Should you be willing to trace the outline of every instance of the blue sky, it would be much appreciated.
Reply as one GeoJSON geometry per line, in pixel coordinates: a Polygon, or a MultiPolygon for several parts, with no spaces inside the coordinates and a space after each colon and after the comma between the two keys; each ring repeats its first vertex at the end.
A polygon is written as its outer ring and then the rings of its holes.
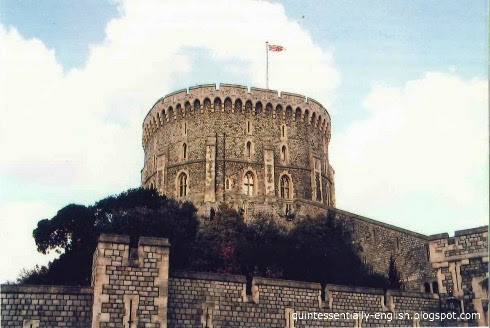
{"type": "Polygon", "coordinates": [[[245,0],[192,2],[154,1],[0,1],[0,40],[1,114],[5,119],[0,125],[0,149],[4,155],[0,161],[0,245],[3,250],[13,239],[22,244],[11,264],[0,271],[0,281],[14,278],[19,270],[47,260],[36,253],[30,233],[39,219],[52,216],[68,202],[89,204],[103,197],[138,185],[143,156],[141,145],[141,124],[146,113],[158,98],[174,90],[198,84],[225,82],[264,87],[264,41],[280,44],[286,48],[286,52],[270,54],[270,85],[272,89],[302,93],[321,101],[332,115],[333,132],[330,154],[335,173],[338,208],[427,234],[446,232],[486,224],[488,220],[488,188],[487,1],[305,1],[257,2],[245,0]]]}

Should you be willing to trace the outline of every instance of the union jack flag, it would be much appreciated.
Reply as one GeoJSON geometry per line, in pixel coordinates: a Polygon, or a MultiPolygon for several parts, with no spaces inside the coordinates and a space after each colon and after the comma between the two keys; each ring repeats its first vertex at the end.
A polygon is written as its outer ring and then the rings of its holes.
{"type": "Polygon", "coordinates": [[[284,47],[283,47],[279,45],[269,45],[268,48],[269,51],[279,52],[284,50],[284,47]]]}

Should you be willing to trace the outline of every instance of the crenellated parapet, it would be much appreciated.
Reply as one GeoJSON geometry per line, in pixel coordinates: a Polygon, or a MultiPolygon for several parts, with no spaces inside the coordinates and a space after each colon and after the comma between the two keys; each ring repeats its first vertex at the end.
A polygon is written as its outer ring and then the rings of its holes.
{"type": "Polygon", "coordinates": [[[452,238],[446,233],[429,236],[429,246],[428,250],[431,266],[434,271],[435,280],[426,284],[426,290],[430,290],[435,293],[441,294],[444,300],[451,299],[457,303],[459,308],[464,312],[474,312],[479,313],[479,317],[477,321],[478,325],[488,325],[488,264],[489,260],[488,251],[488,226],[484,226],[475,228],[456,231],[452,238]]]}
{"type": "Polygon", "coordinates": [[[303,95],[266,89],[229,84],[220,84],[218,89],[215,84],[206,84],[183,89],[169,94],[158,100],[146,116],[143,125],[143,147],[145,148],[148,141],[157,130],[171,122],[183,119],[189,115],[199,115],[213,113],[218,111],[227,113],[277,118],[310,125],[318,130],[330,140],[330,117],[326,109],[318,102],[303,95]]]}
{"type": "Polygon", "coordinates": [[[130,237],[125,235],[109,235],[101,234],[98,240],[97,248],[94,253],[92,274],[93,304],[92,328],[119,327],[167,327],[168,272],[169,264],[169,251],[170,245],[167,238],[140,237],[136,246],[131,245],[130,237]]]}

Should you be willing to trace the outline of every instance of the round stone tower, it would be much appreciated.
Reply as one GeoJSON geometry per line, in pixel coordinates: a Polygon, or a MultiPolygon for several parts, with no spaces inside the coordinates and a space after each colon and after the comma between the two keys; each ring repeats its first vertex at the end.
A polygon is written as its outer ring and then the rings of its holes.
{"type": "Polygon", "coordinates": [[[334,172],[329,163],[328,148],[330,137],[330,116],[324,107],[314,100],[301,95],[264,89],[226,84],[221,84],[218,89],[212,84],[192,87],[169,94],[157,101],[145,118],[143,125],[143,146],[145,154],[145,162],[141,174],[143,187],[157,189],[160,193],[194,203],[200,214],[208,215],[210,210],[225,202],[237,209],[241,209],[247,214],[266,212],[288,219],[325,212],[329,206],[335,206],[334,172]]]}

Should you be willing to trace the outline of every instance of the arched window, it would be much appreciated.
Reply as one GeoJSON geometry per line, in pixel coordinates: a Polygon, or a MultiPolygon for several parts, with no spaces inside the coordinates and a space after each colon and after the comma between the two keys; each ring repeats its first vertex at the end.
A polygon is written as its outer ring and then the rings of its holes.
{"type": "Polygon", "coordinates": [[[246,143],[245,156],[247,159],[251,159],[251,153],[252,153],[251,151],[252,145],[250,141],[249,141],[246,143]]]}
{"type": "Polygon", "coordinates": [[[153,181],[150,185],[150,189],[154,189],[154,186],[153,181]]]}
{"type": "Polygon", "coordinates": [[[185,142],[182,146],[182,156],[185,161],[187,158],[187,146],[185,142]]]}
{"type": "Polygon", "coordinates": [[[430,284],[427,282],[425,282],[424,285],[424,289],[425,293],[430,293],[430,284]]]}
{"type": "Polygon", "coordinates": [[[287,149],[285,145],[283,145],[281,149],[281,161],[284,162],[285,162],[287,157],[286,158],[287,150],[287,149]]]}
{"type": "Polygon", "coordinates": [[[234,111],[238,113],[241,113],[242,111],[242,101],[239,99],[238,98],[235,102],[235,106],[234,111]]]}
{"type": "Polygon", "coordinates": [[[222,108],[222,103],[220,98],[216,98],[214,101],[214,110],[218,111],[222,109],[221,106],[222,108]]]}
{"type": "Polygon", "coordinates": [[[197,98],[194,102],[194,111],[196,112],[200,110],[200,102],[197,98]]]}
{"type": "Polygon", "coordinates": [[[224,108],[225,112],[229,112],[228,113],[232,111],[232,102],[230,98],[226,98],[224,102],[224,108]]]}
{"type": "Polygon", "coordinates": [[[252,172],[250,171],[249,171],[245,174],[244,185],[244,193],[249,196],[253,196],[254,192],[254,176],[252,172]]]}
{"type": "Polygon", "coordinates": [[[290,181],[289,177],[287,175],[283,175],[281,178],[280,183],[280,197],[286,199],[290,199],[291,194],[290,181]]]}
{"type": "Polygon", "coordinates": [[[432,286],[432,292],[438,294],[439,292],[438,287],[438,283],[437,281],[433,281],[432,286]]]}
{"type": "Polygon", "coordinates": [[[187,176],[185,173],[181,173],[179,176],[178,180],[179,182],[179,197],[185,197],[187,194],[187,176]]]}

